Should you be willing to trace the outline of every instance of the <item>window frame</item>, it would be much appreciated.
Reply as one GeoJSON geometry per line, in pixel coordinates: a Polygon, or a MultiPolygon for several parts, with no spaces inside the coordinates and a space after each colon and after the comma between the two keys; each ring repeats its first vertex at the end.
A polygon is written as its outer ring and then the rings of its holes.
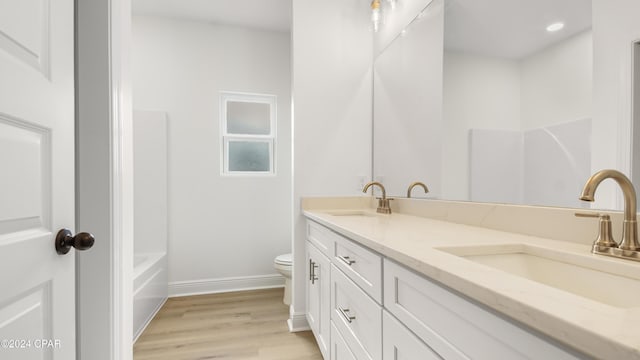
{"type": "Polygon", "coordinates": [[[255,176],[276,176],[276,160],[275,162],[277,139],[277,95],[236,92],[220,91],[220,132],[221,154],[220,159],[222,176],[242,176],[246,177],[255,176]],[[227,128],[227,104],[230,102],[243,102],[252,103],[267,104],[271,107],[269,111],[270,121],[269,134],[238,134],[228,133],[227,128]],[[229,142],[262,142],[268,144],[269,152],[269,171],[229,171],[229,142]]]}

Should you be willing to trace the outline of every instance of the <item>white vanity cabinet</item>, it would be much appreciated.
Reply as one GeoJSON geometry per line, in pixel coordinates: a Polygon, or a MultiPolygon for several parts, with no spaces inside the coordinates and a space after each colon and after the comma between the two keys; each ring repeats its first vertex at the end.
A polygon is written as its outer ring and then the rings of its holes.
{"type": "Polygon", "coordinates": [[[329,359],[330,334],[331,330],[330,319],[330,260],[313,245],[309,242],[307,242],[306,262],[307,266],[306,274],[307,284],[306,288],[307,308],[306,318],[315,337],[322,354],[325,359],[329,359]]]}
{"type": "Polygon", "coordinates": [[[334,248],[336,239],[340,236],[329,229],[323,226],[312,221],[307,221],[307,239],[310,244],[314,246],[323,254],[328,258],[332,257],[334,253],[334,248]]]}
{"type": "Polygon", "coordinates": [[[335,252],[332,261],[338,269],[339,269],[354,283],[376,302],[381,304],[382,300],[382,257],[376,253],[343,237],[338,237],[335,243],[335,252]]]}
{"type": "Polygon", "coordinates": [[[426,360],[440,360],[443,358],[434,351],[417,337],[396,319],[385,310],[383,313],[383,360],[390,360],[417,359],[426,360]]]}
{"type": "Polygon", "coordinates": [[[382,360],[382,256],[312,221],[307,222],[307,319],[325,359],[333,359],[382,360]]]}
{"type": "Polygon", "coordinates": [[[358,360],[355,356],[351,351],[342,337],[333,323],[331,326],[331,342],[330,359],[337,360],[358,360]]]}
{"type": "Polygon", "coordinates": [[[370,297],[340,270],[332,264],[331,275],[331,320],[344,339],[358,360],[382,360],[382,307],[370,297]]]}
{"type": "Polygon", "coordinates": [[[308,220],[307,256],[309,263],[307,292],[308,320],[325,358],[334,360],[351,359],[361,360],[442,359],[462,360],[467,359],[585,359],[589,357],[574,351],[518,323],[503,317],[468,298],[384,256],[321,225],[308,220]],[[315,244],[320,244],[324,251],[318,249],[315,244]]]}
{"type": "Polygon", "coordinates": [[[501,359],[552,359],[556,360],[583,359],[585,355],[579,355],[568,350],[537,334],[501,317],[479,305],[425,277],[414,272],[390,260],[384,259],[384,303],[386,309],[444,359],[484,359],[488,360],[501,359]]]}

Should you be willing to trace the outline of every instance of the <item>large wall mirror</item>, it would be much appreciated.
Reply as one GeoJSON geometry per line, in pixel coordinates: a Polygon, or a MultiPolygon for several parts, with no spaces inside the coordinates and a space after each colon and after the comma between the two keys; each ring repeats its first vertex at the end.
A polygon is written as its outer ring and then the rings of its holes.
{"type": "MultiPolygon", "coordinates": [[[[569,207],[589,207],[577,199],[585,181],[595,169],[605,167],[618,168],[617,159],[607,162],[595,158],[602,144],[594,144],[599,126],[594,126],[594,45],[592,0],[434,0],[377,55],[374,64],[374,178],[383,182],[392,196],[404,196],[410,182],[421,181],[428,185],[430,192],[419,196],[439,199],[569,207]]],[[[603,138],[612,147],[618,146],[614,140],[603,138]]]]}

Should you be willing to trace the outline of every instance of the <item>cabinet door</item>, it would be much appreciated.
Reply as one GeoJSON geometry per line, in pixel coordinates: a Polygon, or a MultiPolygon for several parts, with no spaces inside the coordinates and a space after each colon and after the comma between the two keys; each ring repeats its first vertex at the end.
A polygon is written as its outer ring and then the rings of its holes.
{"type": "Polygon", "coordinates": [[[314,267],[314,260],[311,253],[312,246],[308,242],[306,245],[306,275],[305,277],[307,281],[306,286],[306,297],[307,301],[306,306],[306,316],[310,327],[314,334],[318,332],[319,302],[319,286],[314,283],[311,279],[313,277],[314,267]]]}
{"type": "Polygon", "coordinates": [[[306,272],[307,286],[307,319],[316,339],[324,358],[329,359],[330,321],[330,260],[325,256],[314,246],[307,242],[307,268],[306,272]]]}
{"type": "Polygon", "coordinates": [[[383,360],[442,360],[442,358],[423,342],[412,333],[403,325],[385,310],[383,313],[383,360]]]}

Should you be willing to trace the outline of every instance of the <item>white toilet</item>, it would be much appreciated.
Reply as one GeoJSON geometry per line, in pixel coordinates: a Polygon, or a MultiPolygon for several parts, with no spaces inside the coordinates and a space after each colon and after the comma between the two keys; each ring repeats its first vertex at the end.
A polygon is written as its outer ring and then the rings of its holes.
{"type": "Polygon", "coordinates": [[[283,301],[285,305],[290,305],[291,301],[291,296],[290,292],[292,271],[292,253],[277,256],[274,261],[274,267],[279,273],[285,277],[285,281],[284,296],[283,301]]]}

